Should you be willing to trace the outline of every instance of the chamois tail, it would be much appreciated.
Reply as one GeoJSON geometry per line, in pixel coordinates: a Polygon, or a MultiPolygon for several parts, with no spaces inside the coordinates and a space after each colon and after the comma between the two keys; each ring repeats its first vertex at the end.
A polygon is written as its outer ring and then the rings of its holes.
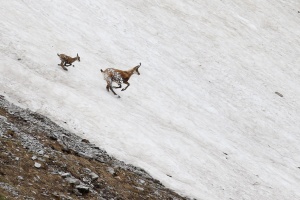
{"type": "Polygon", "coordinates": [[[58,53],[56,54],[59,56],[60,56],[58,53]]]}
{"type": "Polygon", "coordinates": [[[100,70],[103,74],[104,71],[101,69],[100,70]]]}

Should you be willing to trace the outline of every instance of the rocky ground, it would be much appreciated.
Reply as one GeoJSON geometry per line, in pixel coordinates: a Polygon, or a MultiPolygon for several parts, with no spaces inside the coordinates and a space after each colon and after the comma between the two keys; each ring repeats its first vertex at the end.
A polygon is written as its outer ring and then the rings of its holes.
{"type": "Polygon", "coordinates": [[[159,181],[154,179],[142,169],[129,165],[110,156],[103,150],[90,143],[87,139],[83,139],[68,131],[58,126],[45,116],[26,110],[20,108],[10,103],[2,96],[0,96],[0,200],[13,199],[83,199],[160,199],[187,199],[164,187],[159,181]]]}

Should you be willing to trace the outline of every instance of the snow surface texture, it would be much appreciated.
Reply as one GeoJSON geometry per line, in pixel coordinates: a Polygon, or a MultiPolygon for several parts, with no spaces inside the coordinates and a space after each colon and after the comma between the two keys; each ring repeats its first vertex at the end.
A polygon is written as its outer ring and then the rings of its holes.
{"type": "Polygon", "coordinates": [[[108,0],[70,0],[66,1],[52,0],[38,1],[0,0],[0,93],[19,106],[31,109],[49,117],[63,127],[88,139],[119,159],[143,168],[165,185],[181,194],[200,199],[246,199],[283,200],[300,199],[300,113],[300,13],[300,1],[296,0],[242,0],[222,0],[174,1],[152,0],[145,1],[129,0],[112,1],[108,0]],[[118,99],[106,91],[106,85],[100,70],[111,67],[126,70],[135,66],[141,61],[140,76],[133,75],[130,80],[131,86],[124,92],[114,89],[122,98],[118,99]],[[57,53],[62,53],[75,57],[77,52],[82,59],[66,72],[60,67],[57,53]]]}

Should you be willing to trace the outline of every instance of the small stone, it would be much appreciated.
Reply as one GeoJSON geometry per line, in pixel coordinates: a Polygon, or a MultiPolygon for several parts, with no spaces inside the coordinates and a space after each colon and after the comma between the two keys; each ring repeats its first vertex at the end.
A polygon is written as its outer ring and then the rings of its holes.
{"type": "Polygon", "coordinates": [[[0,120],[7,121],[7,118],[6,117],[1,115],[0,118],[0,120]]]}
{"type": "Polygon", "coordinates": [[[41,164],[36,162],[35,161],[34,167],[39,168],[41,167],[41,164]]]}
{"type": "Polygon", "coordinates": [[[21,176],[16,177],[20,180],[24,180],[25,179],[21,176]]]}
{"type": "Polygon", "coordinates": [[[82,168],[83,172],[87,174],[93,172],[88,168],[83,168],[83,170],[82,168]]]}
{"type": "Polygon", "coordinates": [[[65,180],[72,185],[79,185],[80,183],[80,181],[79,180],[75,178],[67,177],[65,180]]]}
{"type": "Polygon", "coordinates": [[[73,189],[73,193],[78,196],[82,196],[82,192],[81,194],[78,189],[74,188],[76,189],[73,189]]]}
{"type": "Polygon", "coordinates": [[[144,191],[144,189],[140,187],[137,187],[135,188],[141,191],[144,191]]]}
{"type": "Polygon", "coordinates": [[[90,143],[89,140],[85,139],[82,139],[82,142],[86,143],[90,143]]]}
{"type": "Polygon", "coordinates": [[[45,159],[41,158],[39,158],[36,160],[43,162],[45,162],[45,159]]]}
{"type": "MultiPolygon", "coordinates": [[[[73,200],[73,198],[72,197],[61,194],[60,196],[59,194],[59,199],[66,200],[73,200]]],[[[68,194],[69,194],[69,193],[68,192],[68,194]]]]}
{"type": "Polygon", "coordinates": [[[110,174],[114,175],[115,173],[114,169],[112,167],[108,167],[107,170],[110,174]]]}
{"type": "Polygon", "coordinates": [[[100,177],[95,173],[93,172],[88,175],[91,177],[92,181],[94,181],[98,179],[100,177]]]}
{"type": "Polygon", "coordinates": [[[60,175],[64,178],[69,177],[72,175],[69,173],[64,173],[60,175]]]}
{"type": "Polygon", "coordinates": [[[93,157],[93,155],[87,153],[79,152],[78,155],[85,158],[92,159],[93,157]]]}
{"type": "Polygon", "coordinates": [[[59,194],[57,192],[53,192],[52,195],[56,197],[59,197],[59,194]]]}
{"type": "Polygon", "coordinates": [[[58,136],[55,134],[51,135],[48,137],[52,140],[58,140],[58,136]]]}
{"type": "Polygon", "coordinates": [[[89,187],[82,185],[77,185],[76,188],[78,191],[84,194],[89,192],[89,187]]]}
{"type": "Polygon", "coordinates": [[[35,156],[31,156],[33,157],[30,159],[35,160],[37,159],[37,156],[33,155],[35,156]]]}
{"type": "Polygon", "coordinates": [[[277,92],[274,93],[281,97],[283,97],[283,95],[281,93],[277,92]]]}
{"type": "Polygon", "coordinates": [[[82,177],[82,181],[86,183],[90,183],[91,180],[88,178],[84,177],[83,179],[82,177]]]}
{"type": "Polygon", "coordinates": [[[19,157],[16,157],[15,160],[18,161],[19,161],[19,157]]]}
{"type": "Polygon", "coordinates": [[[38,151],[39,156],[40,155],[43,155],[45,153],[43,152],[45,151],[42,150],[38,151]]]}
{"type": "Polygon", "coordinates": [[[50,158],[50,156],[49,155],[45,155],[42,157],[46,158],[50,158]]]}

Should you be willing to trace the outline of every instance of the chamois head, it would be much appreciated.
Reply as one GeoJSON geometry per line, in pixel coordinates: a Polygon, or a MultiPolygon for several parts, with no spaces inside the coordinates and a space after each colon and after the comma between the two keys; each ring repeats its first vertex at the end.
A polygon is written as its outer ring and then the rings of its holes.
{"type": "Polygon", "coordinates": [[[80,57],[78,56],[78,52],[77,54],[77,59],[80,63],[80,57]]]}
{"type": "Polygon", "coordinates": [[[139,75],[140,75],[139,71],[138,70],[141,65],[141,63],[135,67],[134,68],[134,72],[132,73],[139,75]]]}

